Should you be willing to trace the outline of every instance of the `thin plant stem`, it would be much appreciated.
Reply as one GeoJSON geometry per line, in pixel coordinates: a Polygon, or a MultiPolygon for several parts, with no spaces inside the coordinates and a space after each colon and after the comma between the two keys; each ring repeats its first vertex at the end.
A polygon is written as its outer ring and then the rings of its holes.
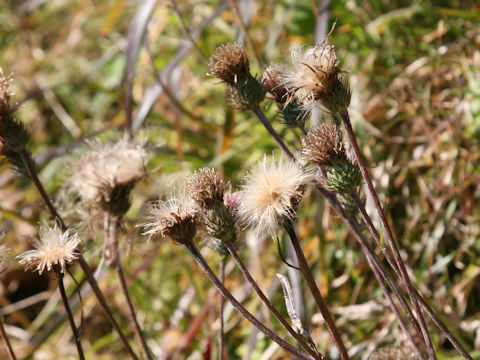
{"type": "Polygon", "coordinates": [[[268,298],[263,292],[253,278],[238,254],[234,246],[231,242],[227,241],[226,240],[225,244],[228,250],[244,276],[249,283],[258,295],[262,301],[272,313],[275,317],[284,327],[297,341],[302,347],[306,351],[312,356],[316,359],[322,360],[325,359],[325,355],[319,354],[317,350],[311,348],[304,340],[289,324],[286,320],[276,309],[268,298]]]}
{"type": "Polygon", "coordinates": [[[233,11],[245,35],[246,40],[253,53],[256,60],[261,70],[262,68],[263,70],[263,63],[260,57],[257,52],[249,33],[246,25],[242,17],[236,1],[237,0],[230,0],[230,4],[233,11]]]}
{"type": "Polygon", "coordinates": [[[84,360],[85,358],[82,346],[81,344],[80,335],[76,326],[74,320],[69,304],[64,285],[63,280],[64,275],[61,271],[57,271],[57,275],[59,287],[60,292],[67,316],[68,321],[70,325],[74,338],[77,349],[78,355],[80,360],[84,360]]]}
{"type": "Polygon", "coordinates": [[[303,275],[312,294],[323,317],[330,333],[339,351],[342,360],[348,360],[349,358],[348,353],[340,336],[337,328],[326,303],[318,288],[313,275],[310,269],[294,229],[291,220],[286,220],[283,225],[289,236],[296,253],[300,267],[302,270],[303,275]]]}
{"type": "MultiPolygon", "coordinates": [[[[441,320],[436,313],[430,306],[419,292],[414,287],[414,291],[421,305],[434,323],[449,340],[459,353],[466,359],[473,360],[467,351],[455,336],[441,320]]],[[[357,194],[354,194],[353,198],[362,217],[378,246],[395,272],[399,272],[397,265],[386,248],[382,246],[380,236],[373,224],[370,217],[366,211],[364,206],[357,194]]]]}
{"type": "MultiPolygon", "coordinates": [[[[414,291],[423,308],[435,324],[450,341],[460,354],[467,360],[473,360],[473,359],[464,347],[438,316],[436,313],[426,301],[418,292],[414,287],[414,291]]],[[[359,241],[363,237],[360,230],[354,226],[354,222],[343,210],[334,195],[321,187],[317,187],[317,189],[327,200],[347,225],[354,236],[359,241]]],[[[267,124],[270,125],[263,112],[259,107],[255,112],[267,130],[272,136],[280,148],[284,153],[286,155],[294,161],[298,161],[296,159],[288,149],[282,139],[271,126],[267,127],[267,124]]],[[[388,278],[389,275],[377,258],[380,267],[388,278]]],[[[396,286],[390,276],[389,286],[393,289],[396,286]]],[[[410,310],[407,304],[402,305],[407,313],[407,315],[410,310]]],[[[397,296],[398,298],[403,300],[398,289],[396,290],[397,296]]],[[[376,258],[376,254],[372,250],[372,255],[376,258]]]]}
{"type": "Polygon", "coordinates": [[[193,256],[195,260],[221,294],[229,301],[238,312],[269,338],[290,353],[302,359],[312,360],[310,356],[289,344],[275,333],[268,328],[254,316],[241,304],[233,296],[225,287],[214,273],[207,263],[194,243],[190,240],[185,243],[186,247],[193,256]]]}
{"type": "Polygon", "coordinates": [[[132,359],[138,360],[138,356],[134,352],[120,327],[114,318],[112,314],[105,298],[102,293],[94,276],[90,269],[88,264],[82,255],[77,259],[81,267],[85,274],[86,278],[90,285],[107,318],[111,324],[118,334],[123,345],[128,352],[132,359]]]}
{"type": "Polygon", "coordinates": [[[364,160],[355,137],[347,110],[341,114],[341,118],[361,172],[364,179],[367,185],[368,190],[386,233],[387,242],[393,254],[408,292],[411,301],[418,318],[419,323],[421,328],[425,346],[426,346],[429,358],[435,360],[436,356],[426,323],[417,299],[414,293],[412,284],[410,280],[404,264],[402,260],[391,228],[387,221],[381,205],[369,174],[364,160]]]}
{"type": "MultiPolygon", "coordinates": [[[[138,360],[137,356],[133,351],[128,342],[120,327],[114,318],[107,303],[89,266],[81,253],[78,261],[84,272],[88,281],[108,319],[112,326],[118,334],[122,343],[133,360],[138,360]]],[[[67,231],[67,227],[51,201],[42,184],[38,177],[30,155],[27,150],[19,151],[19,154],[23,161],[29,176],[53,218],[63,231],[67,231]]]]}
{"type": "Polygon", "coordinates": [[[266,117],[264,113],[259,106],[258,106],[253,109],[253,111],[260,121],[264,126],[269,133],[273,138],[277,144],[281,149],[291,160],[295,160],[295,158],[286,145],[283,140],[275,130],[272,126],[268,119],[266,117]]]}
{"type": "Polygon", "coordinates": [[[16,358],[15,353],[11,344],[8,336],[4,327],[3,321],[1,315],[0,317],[0,334],[3,339],[4,342],[7,349],[8,355],[9,353],[10,360],[16,360],[16,358]]]}
{"type": "MultiPolygon", "coordinates": [[[[224,313],[224,298],[220,293],[219,316],[220,325],[219,332],[219,358],[220,360],[224,360],[224,313]]],[[[220,261],[219,268],[220,280],[223,285],[225,281],[225,259],[223,256],[220,261]]]]}
{"type": "Polygon", "coordinates": [[[140,344],[145,355],[148,360],[153,360],[145,338],[137,319],[133,304],[130,297],[119,255],[117,230],[118,226],[118,218],[110,216],[107,216],[110,218],[108,222],[108,244],[111,251],[111,255],[113,256],[113,266],[116,272],[120,285],[121,292],[127,305],[128,315],[135,334],[140,342],[140,344]]]}

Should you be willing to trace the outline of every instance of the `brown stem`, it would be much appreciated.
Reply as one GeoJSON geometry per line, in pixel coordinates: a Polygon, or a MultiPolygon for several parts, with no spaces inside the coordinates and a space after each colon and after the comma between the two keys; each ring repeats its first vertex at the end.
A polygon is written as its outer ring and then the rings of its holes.
{"type": "Polygon", "coordinates": [[[295,160],[294,156],[290,151],[282,139],[272,126],[259,106],[257,106],[253,111],[269,133],[273,138],[277,144],[281,149],[291,160],[295,160]]]}
{"type": "Polygon", "coordinates": [[[120,327],[114,318],[107,303],[105,298],[102,293],[94,276],[82,254],[78,260],[81,267],[85,274],[86,278],[89,283],[99,302],[107,318],[111,324],[118,334],[123,345],[128,352],[132,359],[138,360],[138,356],[134,353],[120,327]]]}
{"type": "Polygon", "coordinates": [[[263,302],[272,313],[275,317],[284,327],[297,341],[302,347],[306,351],[312,356],[316,359],[322,360],[325,359],[325,356],[317,352],[316,349],[312,349],[304,340],[289,324],[285,319],[276,309],[268,298],[263,292],[253,278],[243,262],[239,256],[234,246],[231,242],[227,241],[224,243],[244,276],[263,302]]]}
{"type": "MultiPolygon", "coordinates": [[[[220,360],[224,360],[224,313],[223,315],[224,309],[224,298],[220,293],[219,319],[220,323],[219,336],[219,358],[220,360]]],[[[225,278],[225,260],[223,257],[220,261],[219,269],[220,277],[220,281],[223,285],[224,284],[225,278]]]]}
{"type": "Polygon", "coordinates": [[[3,339],[4,342],[7,349],[8,355],[9,353],[10,360],[16,360],[16,357],[8,337],[3,324],[2,318],[0,315],[0,334],[3,339]]]}
{"type": "MultiPolygon", "coordinates": [[[[87,263],[82,255],[80,255],[79,262],[100,304],[112,326],[117,332],[125,348],[133,359],[138,360],[138,358],[133,351],[119,326],[113,317],[106,301],[87,263]]],[[[34,166],[28,151],[24,150],[19,152],[20,155],[25,165],[28,174],[38,191],[49,211],[51,215],[63,231],[67,231],[67,227],[51,201],[38,177],[34,166]]]]}
{"type": "Polygon", "coordinates": [[[310,269],[294,229],[291,221],[287,220],[283,225],[290,238],[299,262],[303,275],[312,294],[323,317],[330,333],[331,334],[338,349],[342,360],[348,360],[349,358],[347,351],[326,303],[317,286],[313,275],[310,269]]]}
{"type": "Polygon", "coordinates": [[[387,242],[393,254],[408,292],[411,301],[418,318],[419,323],[421,328],[424,341],[430,359],[436,360],[436,356],[426,323],[417,299],[414,293],[412,284],[410,280],[404,264],[402,260],[391,228],[387,221],[374,187],[368,172],[367,167],[362,156],[352,128],[349,116],[347,110],[341,114],[341,118],[347,133],[351,145],[361,172],[364,179],[367,185],[367,187],[383,226],[385,230],[387,242]]]}
{"type": "Polygon", "coordinates": [[[255,317],[241,304],[235,299],[231,293],[227,290],[214,273],[205,260],[198,249],[192,241],[187,241],[185,245],[192,255],[197,263],[209,278],[218,290],[233,306],[237,311],[257,328],[273,341],[290,353],[302,359],[312,360],[310,356],[292,346],[268,328],[255,317]]]}
{"type": "Polygon", "coordinates": [[[143,352],[148,360],[152,360],[152,357],[143,333],[138,323],[135,311],[128,290],[119,255],[117,230],[118,226],[118,219],[114,217],[109,216],[110,220],[108,223],[108,240],[109,242],[107,246],[110,248],[110,252],[113,257],[113,266],[115,269],[120,285],[121,291],[127,306],[129,318],[135,334],[140,342],[143,352]]]}
{"type": "Polygon", "coordinates": [[[85,358],[82,346],[81,344],[80,335],[74,321],[73,317],[66,294],[64,285],[63,280],[64,275],[61,271],[57,271],[57,275],[58,279],[60,293],[65,309],[70,326],[73,334],[79,357],[79,359],[84,360],[85,358]]]}
{"type": "MultiPolygon", "coordinates": [[[[436,313],[426,301],[420,293],[414,288],[415,295],[424,309],[431,319],[442,332],[449,340],[456,349],[465,359],[474,360],[455,336],[441,320],[436,313]]],[[[355,194],[354,200],[360,212],[362,217],[370,231],[377,245],[382,251],[390,265],[397,274],[398,272],[398,268],[394,260],[388,252],[386,248],[382,246],[380,236],[378,232],[375,228],[360,199],[355,194]]],[[[411,318],[412,321],[418,328],[418,324],[412,313],[411,318]]]]}

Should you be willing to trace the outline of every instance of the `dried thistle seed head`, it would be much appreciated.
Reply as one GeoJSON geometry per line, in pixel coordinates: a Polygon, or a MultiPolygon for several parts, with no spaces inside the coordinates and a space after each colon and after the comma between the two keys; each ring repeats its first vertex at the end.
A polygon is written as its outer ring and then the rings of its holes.
{"type": "Polygon", "coordinates": [[[202,208],[208,208],[217,202],[223,202],[223,198],[225,189],[225,182],[216,169],[205,167],[194,172],[187,180],[187,188],[193,200],[195,200],[202,208]]]}
{"type": "Polygon", "coordinates": [[[243,197],[240,206],[239,212],[244,223],[248,225],[258,227],[258,231],[267,231],[274,234],[279,222],[291,219],[295,217],[298,204],[303,196],[307,185],[311,179],[310,175],[305,173],[298,165],[289,159],[282,157],[277,161],[273,159],[269,161],[265,156],[263,161],[252,168],[246,177],[243,187],[243,197]]]}
{"type": "Polygon", "coordinates": [[[174,243],[181,244],[185,244],[192,241],[196,233],[198,223],[199,209],[195,202],[181,189],[177,196],[173,196],[166,201],[160,201],[151,203],[147,210],[147,222],[142,225],[145,230],[144,234],[150,237],[157,235],[170,238],[174,243]]]}
{"type": "Polygon", "coordinates": [[[148,157],[145,149],[140,145],[132,143],[125,138],[117,142],[104,144],[94,143],[89,143],[90,149],[73,165],[72,174],[69,180],[69,184],[72,190],[79,195],[84,202],[102,204],[113,211],[117,210],[122,211],[129,207],[128,202],[128,196],[136,181],[145,176],[145,168],[148,157]]]}
{"type": "Polygon", "coordinates": [[[224,203],[227,208],[234,219],[235,223],[238,223],[240,219],[239,216],[239,210],[243,197],[243,193],[242,191],[232,192],[230,188],[229,191],[228,189],[224,194],[224,203]]]}
{"type": "Polygon", "coordinates": [[[56,225],[51,226],[44,222],[39,229],[39,238],[35,240],[33,244],[36,249],[27,251],[16,257],[26,270],[38,271],[41,275],[45,270],[49,271],[53,269],[64,273],[66,266],[79,258],[80,254],[77,248],[81,240],[78,234],[69,229],[64,232],[56,225]]]}
{"type": "Polygon", "coordinates": [[[262,82],[265,88],[265,90],[271,94],[276,102],[283,104],[287,102],[289,97],[289,89],[285,85],[285,76],[290,72],[286,66],[279,64],[270,64],[264,72],[262,78],[262,82]]]}
{"type": "Polygon", "coordinates": [[[209,60],[208,66],[210,74],[218,78],[232,86],[235,86],[239,82],[243,82],[250,74],[249,60],[244,49],[241,45],[233,43],[220,45],[216,50],[209,60]]]}
{"type": "Polygon", "coordinates": [[[344,156],[340,156],[335,158],[326,165],[327,178],[326,181],[327,188],[342,195],[352,194],[358,190],[362,180],[362,176],[359,168],[357,164],[353,164],[344,156]]]}
{"type": "Polygon", "coordinates": [[[348,85],[340,77],[342,72],[338,66],[338,60],[333,45],[328,44],[326,39],[326,41],[304,51],[298,49],[293,51],[291,56],[292,58],[293,68],[291,72],[285,76],[286,87],[299,96],[300,102],[309,108],[313,107],[317,101],[325,108],[332,112],[339,112],[345,110],[348,106],[350,102],[350,91],[348,85]]]}
{"type": "Polygon", "coordinates": [[[241,80],[237,82],[234,86],[230,85],[227,91],[227,97],[231,102],[233,106],[240,110],[248,110],[256,108],[264,99],[266,94],[265,90],[263,86],[257,79],[250,75],[248,75],[245,80],[241,80]]]}
{"type": "Polygon", "coordinates": [[[417,360],[418,358],[412,349],[408,347],[404,346],[403,347],[399,346],[386,346],[375,351],[369,358],[369,360],[417,360]]]}
{"type": "Polygon", "coordinates": [[[329,123],[323,123],[310,129],[307,134],[302,140],[302,155],[305,160],[318,164],[327,164],[333,159],[338,156],[342,156],[345,152],[345,150],[341,131],[337,125],[329,123]]]}

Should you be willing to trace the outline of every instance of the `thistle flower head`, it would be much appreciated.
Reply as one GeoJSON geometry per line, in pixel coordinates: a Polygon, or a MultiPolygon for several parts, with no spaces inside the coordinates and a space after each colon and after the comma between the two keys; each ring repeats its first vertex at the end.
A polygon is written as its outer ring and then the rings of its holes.
{"type": "Polygon", "coordinates": [[[209,59],[208,67],[210,71],[210,74],[233,86],[238,82],[244,81],[250,74],[250,67],[247,55],[244,49],[241,45],[234,43],[230,43],[228,44],[220,45],[209,59]]]}
{"type": "Polygon", "coordinates": [[[263,73],[262,78],[262,82],[264,86],[266,91],[270,93],[273,97],[275,101],[283,104],[288,101],[289,93],[289,89],[285,85],[284,77],[290,72],[286,66],[279,64],[272,64],[267,67],[263,73]]]}
{"type": "Polygon", "coordinates": [[[386,346],[375,351],[369,358],[369,360],[417,360],[417,357],[413,350],[407,347],[395,346],[386,346]]]}
{"type": "Polygon", "coordinates": [[[187,180],[187,188],[191,197],[203,208],[208,208],[216,202],[223,202],[223,198],[225,189],[225,182],[216,169],[205,167],[194,172],[187,180]]]}
{"type": "Polygon", "coordinates": [[[172,197],[166,201],[159,201],[151,203],[147,210],[147,222],[142,225],[145,230],[144,235],[148,235],[150,239],[153,235],[159,235],[163,237],[168,237],[177,244],[185,244],[192,240],[196,233],[199,211],[199,209],[195,202],[187,195],[185,191],[180,190],[178,195],[172,197]]]}
{"type": "Polygon", "coordinates": [[[323,107],[334,113],[344,111],[348,106],[350,102],[350,91],[347,85],[340,76],[342,72],[338,66],[338,60],[333,45],[328,44],[328,39],[321,44],[318,44],[304,51],[300,48],[293,51],[291,56],[293,65],[292,71],[285,76],[286,86],[299,96],[300,100],[306,107],[310,108],[314,106],[315,102],[319,102],[323,107]]]}
{"type": "Polygon", "coordinates": [[[34,250],[29,250],[17,256],[21,265],[27,270],[38,271],[41,275],[45,270],[49,271],[53,268],[57,271],[64,272],[67,265],[75,261],[80,255],[77,249],[80,241],[78,234],[69,229],[64,232],[55,224],[53,227],[45,223],[40,226],[39,231],[39,238],[34,240],[33,244],[35,248],[34,250]]]}
{"type": "Polygon", "coordinates": [[[325,164],[329,162],[334,158],[345,153],[345,150],[341,132],[337,125],[329,123],[323,123],[310,129],[302,141],[302,155],[305,160],[318,164],[325,164]]]}
{"type": "Polygon", "coordinates": [[[90,148],[73,166],[73,170],[69,182],[72,190],[78,194],[84,202],[91,203],[100,203],[109,211],[123,213],[129,208],[129,193],[136,181],[145,176],[145,167],[148,157],[145,149],[140,145],[129,142],[124,138],[114,144],[108,143],[104,144],[94,143],[90,143],[90,148]]]}
{"type": "Polygon", "coordinates": [[[274,233],[279,222],[286,220],[293,219],[295,216],[298,204],[303,196],[306,186],[310,181],[310,175],[305,173],[298,165],[289,159],[282,157],[277,161],[274,160],[268,161],[265,156],[264,160],[252,168],[246,177],[243,187],[243,196],[239,211],[241,217],[246,225],[257,226],[259,231],[262,230],[274,233]]]}

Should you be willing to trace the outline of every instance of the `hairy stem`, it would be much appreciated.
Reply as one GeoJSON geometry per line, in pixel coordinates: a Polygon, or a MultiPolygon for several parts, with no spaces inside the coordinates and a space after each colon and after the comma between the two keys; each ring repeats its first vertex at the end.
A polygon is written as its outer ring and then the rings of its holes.
{"type": "Polygon", "coordinates": [[[214,273],[205,260],[198,249],[192,241],[187,241],[185,245],[192,255],[197,263],[219,291],[233,306],[237,311],[257,328],[273,341],[290,353],[302,359],[312,360],[310,356],[292,346],[268,328],[249,312],[243,305],[239,303],[225,287],[214,273]]]}
{"type": "Polygon", "coordinates": [[[325,357],[317,352],[316,349],[312,349],[304,340],[289,324],[286,320],[276,309],[268,298],[263,292],[253,278],[243,262],[236,251],[232,243],[226,240],[225,244],[227,248],[230,253],[246,279],[258,295],[262,301],[267,307],[275,317],[284,327],[297,341],[302,347],[306,351],[312,356],[316,359],[325,359],[325,357]]]}
{"type": "Polygon", "coordinates": [[[310,269],[294,229],[292,222],[288,220],[284,222],[284,227],[290,238],[299,262],[303,275],[312,294],[323,317],[330,333],[331,334],[338,349],[342,360],[348,360],[349,358],[346,348],[340,336],[337,328],[326,303],[318,288],[313,275],[310,269]]]}
{"type": "Polygon", "coordinates": [[[81,344],[80,335],[76,326],[74,320],[69,304],[64,285],[63,280],[64,275],[61,271],[57,271],[58,283],[61,296],[65,309],[67,316],[68,321],[74,336],[74,340],[77,348],[78,355],[80,360],[84,360],[85,358],[82,346],[81,344]]]}

